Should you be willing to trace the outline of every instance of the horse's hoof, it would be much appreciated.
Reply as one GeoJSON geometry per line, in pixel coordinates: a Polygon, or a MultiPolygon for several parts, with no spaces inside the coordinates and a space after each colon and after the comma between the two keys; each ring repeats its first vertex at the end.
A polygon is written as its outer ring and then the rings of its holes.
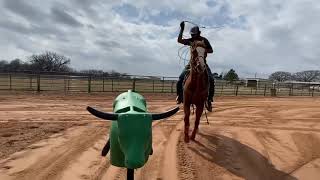
{"type": "Polygon", "coordinates": [[[194,141],[195,140],[195,136],[196,136],[193,132],[190,138],[190,139],[194,141]]]}
{"type": "Polygon", "coordinates": [[[189,136],[187,135],[185,135],[184,140],[185,143],[189,143],[189,136]]]}

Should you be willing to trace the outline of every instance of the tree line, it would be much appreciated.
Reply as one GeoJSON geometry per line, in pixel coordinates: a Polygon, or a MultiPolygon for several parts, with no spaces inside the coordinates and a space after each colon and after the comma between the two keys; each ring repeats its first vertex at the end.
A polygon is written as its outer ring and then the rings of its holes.
{"type": "MultiPolygon", "coordinates": [[[[105,76],[124,77],[128,75],[125,73],[120,73],[113,70],[110,72],[105,72],[101,70],[91,69],[78,71],[70,67],[71,59],[64,56],[50,51],[40,54],[27,57],[27,61],[23,61],[20,59],[15,59],[11,61],[4,60],[0,60],[0,73],[13,72],[26,72],[37,73],[41,72],[62,73],[79,73],[105,76]]],[[[287,81],[298,81],[307,82],[320,81],[320,70],[307,70],[309,71],[304,71],[293,73],[282,71],[278,71],[273,73],[269,76],[269,80],[282,82],[287,81]]],[[[221,79],[232,82],[239,80],[239,76],[234,69],[230,69],[227,73],[223,74],[214,73],[212,74],[215,79],[221,79]]]]}
{"type": "Polygon", "coordinates": [[[281,82],[288,81],[294,81],[307,82],[311,82],[320,81],[320,70],[306,70],[308,71],[304,71],[293,73],[282,71],[278,71],[273,73],[269,76],[269,80],[281,82]]]}
{"type": "MultiPolygon", "coordinates": [[[[278,71],[271,74],[268,78],[271,81],[276,81],[281,82],[290,81],[309,82],[319,82],[320,80],[320,70],[305,70],[307,71],[302,71],[294,73],[287,72],[283,71],[278,71]]],[[[220,73],[219,77],[217,73],[213,73],[213,74],[216,79],[221,79],[232,82],[240,79],[235,71],[236,70],[230,69],[225,75],[221,74],[220,73]]]]}
{"type": "Polygon", "coordinates": [[[41,54],[28,56],[26,61],[22,61],[21,59],[15,59],[10,61],[4,60],[0,60],[0,73],[15,72],[21,72],[38,73],[42,72],[53,73],[76,73],[87,74],[98,75],[118,77],[122,76],[126,76],[126,74],[117,72],[113,70],[109,72],[105,72],[101,70],[92,69],[82,70],[78,71],[70,67],[71,59],[64,56],[50,51],[41,54]]]}
{"type": "MultiPolygon", "coordinates": [[[[26,72],[37,73],[41,72],[58,73],[81,73],[86,74],[106,76],[119,77],[125,77],[128,75],[125,73],[120,73],[113,70],[109,72],[105,72],[101,70],[90,69],[86,70],[82,70],[78,71],[70,67],[71,60],[63,55],[58,54],[54,52],[47,51],[47,52],[40,54],[27,57],[27,61],[23,61],[20,59],[15,59],[11,61],[4,60],[0,60],[0,73],[13,72],[26,72]]],[[[229,81],[235,81],[239,79],[239,78],[235,70],[231,69],[228,73],[224,74],[213,73],[214,79],[223,79],[229,81]]]]}

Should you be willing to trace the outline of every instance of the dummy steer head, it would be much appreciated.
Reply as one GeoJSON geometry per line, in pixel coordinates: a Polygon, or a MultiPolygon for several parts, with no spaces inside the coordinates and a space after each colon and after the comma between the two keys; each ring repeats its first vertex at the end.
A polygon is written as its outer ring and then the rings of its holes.
{"type": "Polygon", "coordinates": [[[130,91],[120,94],[115,100],[113,106],[113,113],[107,113],[96,110],[90,107],[86,107],[88,111],[95,116],[105,120],[111,120],[112,122],[110,133],[110,156],[111,164],[118,167],[126,167],[132,169],[140,168],[146,163],[150,154],[152,154],[152,121],[168,118],[176,113],[180,109],[177,107],[164,113],[154,114],[148,113],[145,99],[140,94],[130,91]]]}

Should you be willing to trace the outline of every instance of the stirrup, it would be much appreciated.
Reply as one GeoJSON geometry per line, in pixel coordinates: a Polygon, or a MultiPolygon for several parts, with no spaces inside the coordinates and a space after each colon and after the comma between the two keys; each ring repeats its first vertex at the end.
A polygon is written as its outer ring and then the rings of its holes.
{"type": "Polygon", "coordinates": [[[182,98],[179,96],[176,97],[176,102],[177,104],[181,104],[182,102],[182,98]]]}

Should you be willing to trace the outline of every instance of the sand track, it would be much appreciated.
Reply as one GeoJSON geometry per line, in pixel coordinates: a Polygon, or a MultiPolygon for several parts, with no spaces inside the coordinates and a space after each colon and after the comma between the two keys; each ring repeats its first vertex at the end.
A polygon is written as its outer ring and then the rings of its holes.
{"type": "MultiPolygon", "coordinates": [[[[200,129],[195,141],[185,144],[181,135],[183,131],[183,111],[179,111],[176,115],[163,121],[158,121],[153,124],[153,145],[154,153],[144,167],[135,171],[136,179],[145,180],[154,179],[158,180],[175,179],[247,179],[251,180],[262,179],[285,179],[289,180],[304,179],[318,179],[320,175],[320,113],[315,109],[320,109],[320,99],[302,98],[218,98],[215,104],[215,111],[208,114],[209,126],[203,116],[200,125],[200,129]]],[[[1,157],[0,164],[0,179],[50,179],[95,179],[125,179],[126,170],[109,165],[109,157],[100,157],[101,150],[107,138],[110,122],[100,121],[85,111],[87,105],[110,111],[112,96],[99,97],[95,96],[80,97],[70,96],[57,97],[47,96],[22,96],[16,97],[8,97],[1,99],[0,112],[1,117],[0,130],[1,157]]],[[[149,110],[153,112],[161,112],[175,106],[172,96],[158,96],[154,99],[148,94],[149,110]]],[[[191,125],[192,127],[194,117],[192,117],[191,125]]]]}

